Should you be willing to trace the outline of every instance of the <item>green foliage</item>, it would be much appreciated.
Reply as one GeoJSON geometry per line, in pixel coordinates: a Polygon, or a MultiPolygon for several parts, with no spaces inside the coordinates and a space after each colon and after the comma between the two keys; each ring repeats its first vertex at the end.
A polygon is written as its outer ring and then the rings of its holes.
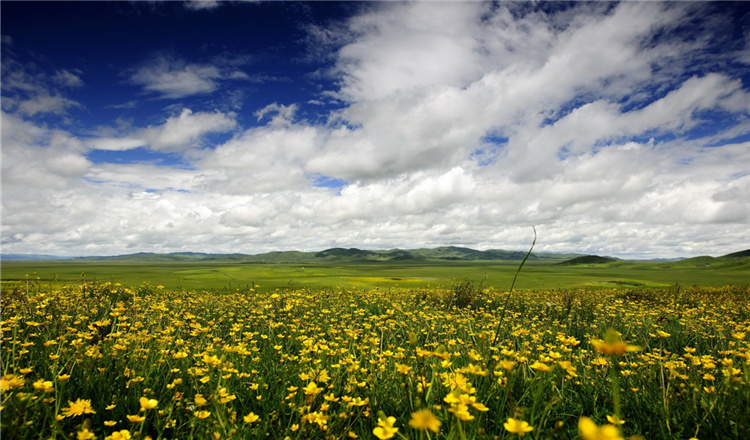
{"type": "Polygon", "coordinates": [[[465,279],[453,285],[447,300],[448,307],[456,307],[462,309],[473,305],[480,300],[483,290],[482,283],[478,284],[471,280],[465,279]]]}

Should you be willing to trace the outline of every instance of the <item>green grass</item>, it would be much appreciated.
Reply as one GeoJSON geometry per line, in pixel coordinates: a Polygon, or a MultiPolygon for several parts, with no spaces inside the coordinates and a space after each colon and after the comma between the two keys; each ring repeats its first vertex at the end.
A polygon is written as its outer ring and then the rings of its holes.
{"type": "MultiPolygon", "coordinates": [[[[500,289],[508,289],[519,261],[467,262],[436,261],[429,262],[409,263],[261,264],[190,262],[165,262],[25,261],[26,262],[2,262],[2,279],[4,283],[28,280],[42,285],[75,285],[83,280],[101,282],[119,282],[129,287],[145,282],[171,289],[198,290],[234,290],[257,286],[263,291],[281,289],[366,288],[445,287],[467,279],[500,289]]],[[[643,263],[618,261],[601,264],[564,266],[549,262],[527,262],[516,285],[517,289],[563,289],[589,287],[626,288],[636,286],[664,287],[676,284],[710,286],[733,285],[747,285],[750,280],[750,259],[745,257],[728,260],[700,258],[671,263],[643,263]]]]}

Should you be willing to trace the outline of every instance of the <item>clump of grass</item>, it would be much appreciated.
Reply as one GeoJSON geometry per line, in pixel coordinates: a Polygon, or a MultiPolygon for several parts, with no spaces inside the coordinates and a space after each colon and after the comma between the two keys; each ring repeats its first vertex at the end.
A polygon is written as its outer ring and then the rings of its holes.
{"type": "Polygon", "coordinates": [[[463,309],[473,305],[481,299],[484,288],[481,282],[478,284],[468,278],[454,284],[451,289],[448,298],[448,307],[456,307],[460,309],[463,309]]]}

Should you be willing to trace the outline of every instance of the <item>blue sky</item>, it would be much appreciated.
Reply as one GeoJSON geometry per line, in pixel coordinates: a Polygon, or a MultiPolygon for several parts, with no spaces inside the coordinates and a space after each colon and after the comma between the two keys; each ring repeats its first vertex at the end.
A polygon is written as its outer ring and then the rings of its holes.
{"type": "Polygon", "coordinates": [[[633,258],[720,255],[750,247],[750,9],[745,2],[169,2],[60,2],[2,2],[2,252],[83,255],[186,251],[259,253],[274,250],[318,250],[336,246],[378,249],[458,245],[476,248],[525,249],[532,239],[531,224],[539,230],[538,251],[582,252],[633,258]]]}

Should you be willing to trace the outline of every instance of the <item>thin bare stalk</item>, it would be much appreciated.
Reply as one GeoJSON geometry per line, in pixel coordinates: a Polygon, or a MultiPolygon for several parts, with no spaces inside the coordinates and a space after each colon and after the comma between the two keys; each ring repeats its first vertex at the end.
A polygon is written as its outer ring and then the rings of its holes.
{"type": "Polygon", "coordinates": [[[506,300],[503,306],[500,318],[495,332],[495,336],[492,343],[492,347],[496,344],[500,333],[500,329],[502,325],[509,302],[511,296],[518,276],[522,268],[532,252],[536,242],[537,238],[537,234],[536,230],[534,226],[532,226],[534,233],[534,238],[531,246],[518,268],[515,274],[509,291],[507,295],[506,300]]]}

